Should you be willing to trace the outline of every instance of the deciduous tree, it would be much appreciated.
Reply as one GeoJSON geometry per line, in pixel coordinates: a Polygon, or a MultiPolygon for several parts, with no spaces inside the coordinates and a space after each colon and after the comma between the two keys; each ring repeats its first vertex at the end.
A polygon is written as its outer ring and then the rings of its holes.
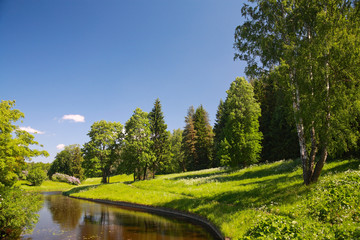
{"type": "Polygon", "coordinates": [[[235,47],[238,51],[234,57],[248,62],[247,73],[251,75],[262,75],[276,70],[282,78],[282,83],[289,91],[292,97],[293,114],[298,135],[304,183],[308,184],[317,181],[327,158],[328,154],[341,149],[347,149],[349,144],[353,144],[358,137],[358,132],[353,129],[353,119],[351,113],[355,111],[359,97],[360,51],[360,26],[359,1],[331,0],[309,1],[304,0],[294,1],[283,1],[251,0],[251,5],[244,5],[241,12],[247,20],[235,30],[235,47]],[[321,157],[316,158],[318,151],[321,157]]]}
{"type": "Polygon", "coordinates": [[[109,183],[111,172],[112,167],[115,162],[120,160],[120,151],[123,144],[123,126],[118,122],[108,122],[102,119],[101,121],[93,123],[89,132],[88,135],[90,137],[90,141],[84,145],[84,150],[85,162],[90,161],[97,159],[102,173],[102,183],[109,183]]]}

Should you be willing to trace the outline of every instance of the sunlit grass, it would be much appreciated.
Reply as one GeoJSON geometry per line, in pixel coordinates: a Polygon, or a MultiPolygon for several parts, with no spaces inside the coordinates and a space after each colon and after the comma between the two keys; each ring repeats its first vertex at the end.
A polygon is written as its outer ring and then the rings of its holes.
{"type": "Polygon", "coordinates": [[[46,180],[40,185],[42,186],[33,186],[27,181],[21,180],[16,183],[16,185],[27,191],[49,192],[52,191],[65,191],[69,190],[74,187],[76,186],[74,185],[62,182],[56,182],[48,180],[46,180]]]}
{"type": "MultiPolygon", "coordinates": [[[[248,168],[235,170],[220,168],[177,174],[172,174],[159,176],[152,180],[131,182],[132,177],[123,175],[112,177],[113,184],[100,185],[100,179],[89,179],[83,184],[88,185],[72,189],[68,194],[79,197],[130,202],[172,208],[202,215],[218,226],[224,235],[236,239],[246,238],[251,239],[256,238],[256,233],[266,233],[267,229],[273,227],[275,232],[269,233],[270,238],[276,238],[277,234],[287,236],[291,239],[322,239],[326,234],[330,239],[342,235],[360,233],[359,216],[360,209],[359,202],[355,200],[360,192],[353,188],[349,194],[356,194],[351,199],[356,212],[351,212],[355,217],[351,228],[334,227],[332,223],[326,222],[319,224],[318,219],[306,211],[308,202],[318,202],[321,206],[321,201],[315,199],[316,193],[320,191],[320,197],[323,190],[318,190],[319,186],[328,186],[327,182],[334,179],[344,183],[342,179],[348,175],[344,172],[348,169],[359,170],[360,161],[356,160],[334,161],[325,165],[320,182],[310,186],[303,186],[302,173],[299,160],[288,160],[269,164],[255,165],[248,168]],[[273,223],[277,226],[267,226],[273,223]]],[[[345,216],[343,221],[349,221],[345,216]]]]}

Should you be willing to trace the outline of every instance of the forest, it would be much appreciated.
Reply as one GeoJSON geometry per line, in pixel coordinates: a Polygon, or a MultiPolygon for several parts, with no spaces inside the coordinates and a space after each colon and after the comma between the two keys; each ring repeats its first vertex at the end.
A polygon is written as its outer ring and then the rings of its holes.
{"type": "MultiPolygon", "coordinates": [[[[160,175],[194,171],[219,167],[232,170],[245,169],[259,163],[269,163],[285,159],[299,159],[303,184],[309,186],[318,182],[327,161],[337,159],[360,158],[360,90],[360,2],[356,0],[350,1],[331,0],[317,1],[278,1],[250,0],[240,11],[245,20],[243,24],[236,27],[234,37],[235,60],[246,61],[246,77],[236,77],[226,92],[226,99],[220,100],[213,127],[210,123],[209,115],[203,106],[189,106],[182,129],[168,130],[160,99],[156,99],[151,110],[144,111],[138,107],[124,124],[103,120],[93,123],[88,132],[89,141],[82,145],[77,144],[66,146],[55,158],[51,164],[29,163],[30,159],[37,156],[48,156],[47,151],[34,150],[33,146],[41,146],[30,133],[21,130],[15,123],[25,117],[15,106],[15,101],[1,100],[0,107],[0,236],[18,237],[23,231],[23,227],[30,230],[36,221],[35,213],[41,205],[36,194],[24,191],[14,185],[20,179],[26,179],[34,185],[40,185],[46,179],[78,185],[87,178],[101,177],[101,184],[110,183],[112,176],[121,174],[132,175],[134,182],[145,182],[160,175]],[[16,215],[16,221],[8,221],[16,215]]],[[[308,208],[312,203],[305,203],[308,208]]]]}

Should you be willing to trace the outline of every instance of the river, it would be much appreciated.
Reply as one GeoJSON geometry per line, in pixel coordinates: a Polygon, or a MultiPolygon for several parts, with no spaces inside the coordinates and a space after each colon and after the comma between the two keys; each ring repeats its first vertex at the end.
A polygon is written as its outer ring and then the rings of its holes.
{"type": "Polygon", "coordinates": [[[158,215],[108,204],[104,204],[83,200],[75,199],[63,196],[59,193],[43,193],[44,200],[42,209],[37,213],[40,215],[38,223],[31,234],[23,235],[21,239],[44,240],[49,239],[54,240],[79,239],[98,240],[96,239],[133,240],[210,240],[215,239],[202,226],[187,222],[186,220],[178,218],[158,215]]]}

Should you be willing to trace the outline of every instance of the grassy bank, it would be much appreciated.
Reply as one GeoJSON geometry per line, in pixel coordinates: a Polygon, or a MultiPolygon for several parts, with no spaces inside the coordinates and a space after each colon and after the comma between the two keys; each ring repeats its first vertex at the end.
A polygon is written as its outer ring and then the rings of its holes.
{"type": "Polygon", "coordinates": [[[345,160],[328,163],[325,167],[320,182],[309,187],[302,185],[302,173],[299,161],[280,161],[275,163],[249,167],[241,170],[211,169],[201,171],[159,176],[155,180],[132,182],[127,177],[121,176],[112,179],[113,184],[99,185],[98,183],[91,185],[91,179],[87,180],[88,185],[74,188],[66,193],[71,196],[118,201],[123,201],[172,208],[198,214],[206,217],[222,231],[224,235],[235,239],[252,238],[309,239],[348,239],[360,237],[360,173],[359,168],[360,160],[345,160]]]}

